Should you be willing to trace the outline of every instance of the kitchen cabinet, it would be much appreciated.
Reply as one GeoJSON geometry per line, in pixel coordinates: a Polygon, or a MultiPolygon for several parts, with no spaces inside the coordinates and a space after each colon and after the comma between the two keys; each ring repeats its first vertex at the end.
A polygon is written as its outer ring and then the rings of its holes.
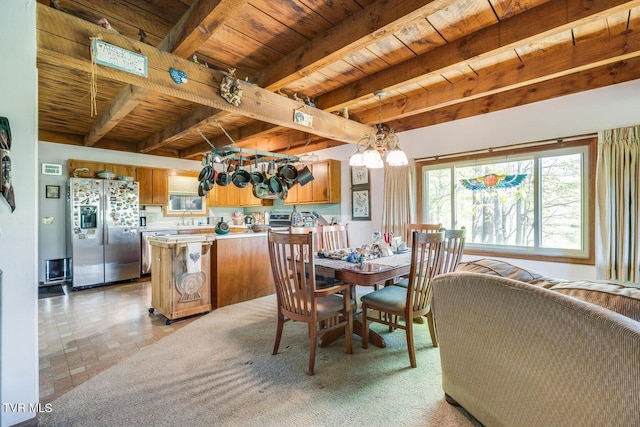
{"type": "Polygon", "coordinates": [[[89,178],[93,178],[97,176],[96,174],[105,170],[112,172],[117,176],[125,176],[136,177],[136,166],[130,165],[115,164],[74,159],[68,159],[68,168],[69,178],[74,176],[74,170],[87,167],[88,171],[81,171],[77,172],[77,177],[89,178]]]}
{"type": "MultiPolygon", "coordinates": [[[[240,207],[261,206],[264,204],[262,200],[253,196],[252,185],[248,185],[244,188],[240,189],[233,184],[226,186],[220,186],[216,184],[213,189],[209,193],[209,206],[240,207]]],[[[269,200],[270,204],[273,202],[269,200]]]]}
{"type": "Polygon", "coordinates": [[[314,180],[304,186],[296,185],[289,190],[288,196],[284,203],[285,205],[300,204],[341,203],[341,163],[336,160],[330,159],[307,164],[312,173],[314,180]]]}
{"type": "Polygon", "coordinates": [[[139,205],[167,205],[168,199],[167,170],[154,168],[138,167],[136,178],[139,183],[139,205]]]}

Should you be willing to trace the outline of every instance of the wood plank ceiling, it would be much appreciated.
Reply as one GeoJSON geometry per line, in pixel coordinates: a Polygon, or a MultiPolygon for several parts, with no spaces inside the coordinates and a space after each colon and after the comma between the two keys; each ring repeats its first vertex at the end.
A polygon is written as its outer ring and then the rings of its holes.
{"type": "Polygon", "coordinates": [[[380,120],[397,132],[440,123],[640,78],[640,1],[586,0],[457,0],[333,0],[37,0],[37,62],[39,77],[39,140],[198,160],[210,147],[208,141],[218,147],[230,144],[230,138],[247,149],[299,154],[346,143],[356,143],[380,120]],[[100,65],[92,67],[90,49],[91,37],[147,56],[150,74],[146,78],[100,65]],[[236,107],[220,97],[219,84],[229,69],[235,69],[243,90],[242,103],[236,107]],[[312,128],[293,123],[293,112],[298,109],[313,115],[312,128]],[[188,83],[177,85],[169,76],[170,67],[187,72],[188,83]],[[96,84],[96,114],[92,114],[90,90],[92,74],[96,84]],[[372,93],[380,88],[388,93],[379,100],[372,93]],[[104,17],[114,30],[97,24],[104,17]],[[302,101],[308,96],[315,108],[302,101]],[[341,117],[345,108],[350,118],[341,117]]]}

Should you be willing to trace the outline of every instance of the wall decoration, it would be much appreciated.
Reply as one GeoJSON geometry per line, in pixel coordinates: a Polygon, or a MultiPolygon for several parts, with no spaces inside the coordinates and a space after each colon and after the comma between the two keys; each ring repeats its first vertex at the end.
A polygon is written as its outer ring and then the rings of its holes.
{"type": "Polygon", "coordinates": [[[294,110],[294,113],[293,122],[307,127],[311,127],[313,124],[313,116],[298,109],[299,110],[294,110]]]}
{"type": "Polygon", "coordinates": [[[0,192],[11,208],[11,212],[15,212],[15,199],[14,190],[12,184],[11,163],[10,154],[12,138],[10,128],[9,120],[5,117],[0,117],[0,192]]]}
{"type": "Polygon", "coordinates": [[[369,178],[369,169],[365,166],[355,166],[351,168],[351,186],[359,186],[363,185],[368,186],[370,181],[369,178]]]}
{"type": "Polygon", "coordinates": [[[220,95],[229,103],[237,107],[241,104],[241,102],[243,91],[239,80],[235,76],[236,68],[230,68],[223,78],[220,84],[220,95]]]}
{"type": "Polygon", "coordinates": [[[370,189],[352,189],[352,220],[370,220],[371,218],[370,189]]]}
{"type": "Polygon", "coordinates": [[[527,175],[523,174],[508,175],[504,174],[489,174],[471,179],[461,179],[460,182],[466,188],[474,191],[476,190],[504,188],[511,188],[517,186],[523,182],[527,175]]]}
{"type": "Polygon", "coordinates": [[[118,47],[97,39],[98,38],[92,38],[92,54],[95,55],[95,63],[103,65],[143,77],[148,77],[148,60],[146,56],[118,47]]]}
{"type": "Polygon", "coordinates": [[[56,185],[46,185],[46,198],[52,198],[59,199],[60,197],[60,186],[56,185]]]}
{"type": "Polygon", "coordinates": [[[170,68],[170,75],[173,81],[178,84],[182,84],[187,83],[188,79],[187,74],[183,71],[174,68],[170,68]]]}

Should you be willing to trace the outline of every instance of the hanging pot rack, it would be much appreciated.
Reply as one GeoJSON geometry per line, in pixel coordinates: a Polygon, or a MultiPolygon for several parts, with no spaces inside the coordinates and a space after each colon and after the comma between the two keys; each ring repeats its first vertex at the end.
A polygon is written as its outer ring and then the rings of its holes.
{"type": "Polygon", "coordinates": [[[198,134],[208,143],[211,148],[210,152],[213,160],[217,163],[222,163],[235,161],[246,160],[256,163],[266,163],[274,161],[278,162],[295,163],[300,161],[300,157],[274,152],[257,150],[238,147],[235,142],[217,120],[215,120],[216,123],[231,142],[231,144],[221,147],[215,147],[204,135],[197,127],[198,134]]]}

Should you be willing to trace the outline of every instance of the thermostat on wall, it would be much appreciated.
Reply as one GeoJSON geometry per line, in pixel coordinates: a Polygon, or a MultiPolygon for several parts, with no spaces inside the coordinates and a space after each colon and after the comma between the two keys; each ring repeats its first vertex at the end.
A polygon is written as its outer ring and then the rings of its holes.
{"type": "Polygon", "coordinates": [[[62,165],[58,164],[52,164],[42,163],[42,172],[40,172],[44,175],[62,175],[62,165]]]}

